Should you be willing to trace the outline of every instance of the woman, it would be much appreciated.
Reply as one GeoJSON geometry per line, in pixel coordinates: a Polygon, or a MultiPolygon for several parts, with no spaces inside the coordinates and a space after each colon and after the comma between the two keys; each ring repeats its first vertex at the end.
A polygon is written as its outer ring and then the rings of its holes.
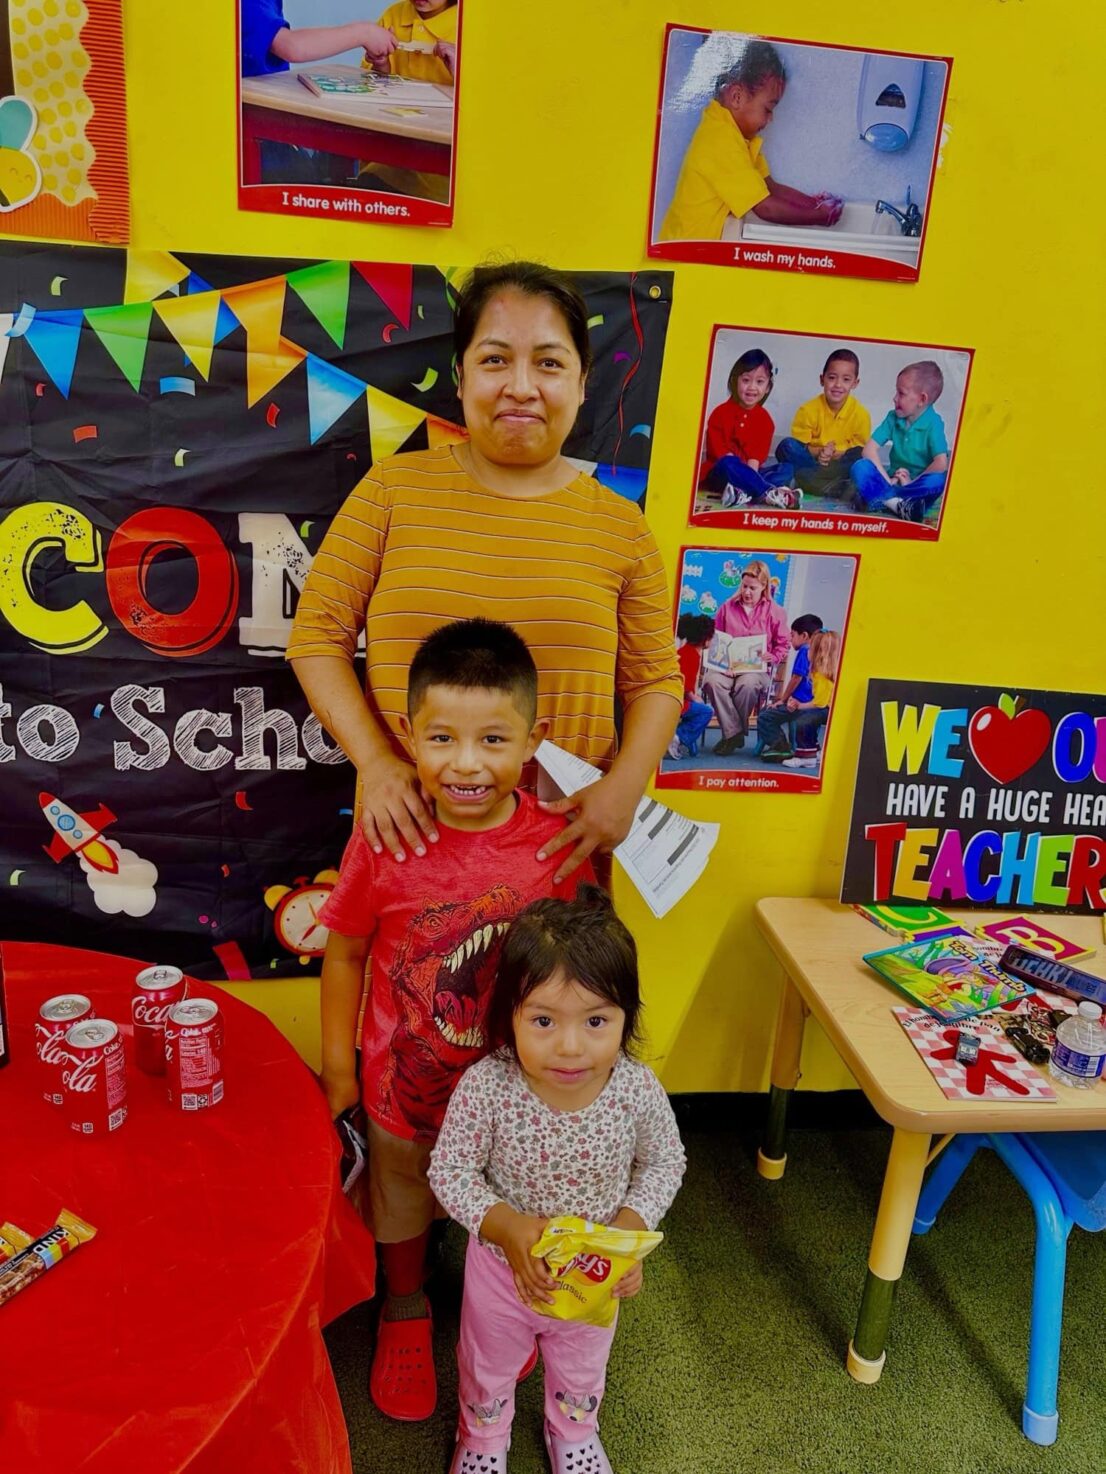
{"type": "Polygon", "coordinates": [[[764,658],[768,670],[725,674],[709,672],[703,684],[704,693],[717,715],[722,734],[713,751],[716,755],[726,756],[743,747],[751,716],[761,696],[768,693],[771,678],[770,670],[787,657],[790,646],[786,613],[771,597],[769,570],[763,561],[754,559],[744,566],[738,591],[720,606],[715,617],[715,630],[733,636],[764,635],[766,641],[764,658]]]}
{"type": "Polygon", "coordinates": [[[305,584],[287,653],[313,709],[358,769],[365,834],[376,852],[421,856],[438,835],[399,737],[409,663],[420,639],[444,623],[478,615],[511,623],[529,644],[539,671],[539,716],[551,722],[550,739],[605,771],[602,778],[576,795],[546,807],[575,817],[545,853],[568,848],[556,878],[568,876],[597,846],[609,851],[626,836],[643,790],[673,734],[682,696],[663,570],[654,540],[638,509],[574,468],[561,454],[582,402],[591,359],[585,302],[570,282],[543,266],[519,262],[474,270],[458,297],[454,328],[459,395],[470,439],[464,445],[394,456],[371,468],[331,524],[305,584]],[[367,690],[363,695],[351,664],[362,626],[368,639],[367,690]],[[614,718],[615,693],[625,709],[621,745],[617,747],[614,718]]]}

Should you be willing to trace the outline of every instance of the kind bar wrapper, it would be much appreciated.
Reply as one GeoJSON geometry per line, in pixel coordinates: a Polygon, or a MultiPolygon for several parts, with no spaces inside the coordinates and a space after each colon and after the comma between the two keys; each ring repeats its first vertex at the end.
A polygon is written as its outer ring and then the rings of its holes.
{"type": "Polygon", "coordinates": [[[634,1263],[643,1260],[663,1239],[663,1233],[619,1229],[592,1223],[576,1217],[565,1216],[550,1219],[541,1237],[531,1250],[532,1256],[545,1259],[554,1277],[554,1303],[535,1302],[533,1308],[543,1315],[562,1320],[575,1320],[603,1327],[613,1324],[618,1309],[612,1290],[634,1263]]]}
{"type": "Polygon", "coordinates": [[[54,1227],[0,1266],[0,1305],[6,1302],[95,1235],[96,1229],[69,1211],[62,1210],[54,1227]]]}
{"type": "Polygon", "coordinates": [[[13,1258],[33,1243],[33,1237],[12,1223],[2,1223],[0,1227],[0,1263],[13,1258]]]}

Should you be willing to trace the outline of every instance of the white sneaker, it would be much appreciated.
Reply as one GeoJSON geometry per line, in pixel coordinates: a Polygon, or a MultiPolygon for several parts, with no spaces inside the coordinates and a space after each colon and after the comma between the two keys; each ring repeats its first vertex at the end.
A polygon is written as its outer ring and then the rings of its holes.
{"type": "Polygon", "coordinates": [[[818,766],[818,760],[813,758],[807,758],[791,757],[784,760],[782,766],[792,769],[816,769],[818,766]]]}
{"type": "Polygon", "coordinates": [[[667,751],[667,755],[670,759],[677,760],[681,757],[681,745],[678,739],[674,737],[668,746],[667,751]]]}
{"type": "Polygon", "coordinates": [[[800,510],[804,494],[796,488],[784,487],[774,487],[765,494],[765,502],[769,505],[782,509],[791,510],[800,510]]]}
{"type": "Polygon", "coordinates": [[[727,483],[722,494],[721,504],[724,509],[728,509],[736,507],[743,507],[752,503],[752,497],[746,492],[727,483]]]}

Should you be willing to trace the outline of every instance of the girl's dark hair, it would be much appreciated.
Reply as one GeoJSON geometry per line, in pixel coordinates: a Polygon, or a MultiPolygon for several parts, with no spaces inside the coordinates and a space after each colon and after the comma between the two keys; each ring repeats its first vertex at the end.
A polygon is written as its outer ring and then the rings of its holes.
{"type": "Polygon", "coordinates": [[[749,349],[738,358],[731,368],[727,382],[727,389],[731,398],[735,398],[738,381],[741,376],[758,368],[766,369],[769,379],[768,389],[760,403],[764,403],[770,395],[774,384],[774,367],[768,355],[762,349],[749,349]]]}
{"type": "Polygon", "coordinates": [[[514,1048],[513,1017],[529,994],[557,973],[625,1011],[621,1047],[626,1052],[640,1042],[639,1023],[641,1008],[636,947],[633,937],[615,913],[610,897],[596,885],[581,884],[574,901],[544,898],[527,905],[513,921],[503,941],[488,1018],[492,1046],[514,1048]]]}
{"type": "Polygon", "coordinates": [[[716,79],[715,96],[719,97],[726,86],[738,84],[753,92],[771,80],[777,80],[786,86],[787,74],[782,58],[774,45],[763,40],[752,40],[746,46],[739,60],[716,79]]]}
{"type": "Polygon", "coordinates": [[[554,305],[564,318],[573,344],[581,361],[583,373],[587,374],[593,362],[588,326],[588,310],[582,295],[568,276],[542,264],[528,261],[516,261],[497,265],[476,266],[459,290],[454,311],[454,348],[458,365],[474,337],[482,313],[492,297],[503,290],[514,290],[529,296],[544,297],[554,305]]]}
{"type": "Polygon", "coordinates": [[[686,613],[679,616],[676,629],[677,636],[693,645],[700,645],[713,638],[715,623],[713,617],[700,614],[686,613]]]}

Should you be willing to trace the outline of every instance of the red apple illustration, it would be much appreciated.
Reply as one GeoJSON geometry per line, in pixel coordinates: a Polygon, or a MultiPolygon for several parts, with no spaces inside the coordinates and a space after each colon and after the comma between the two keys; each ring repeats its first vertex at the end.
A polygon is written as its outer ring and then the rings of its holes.
{"type": "Polygon", "coordinates": [[[1020,696],[1016,703],[1009,695],[1003,694],[998,705],[982,707],[971,718],[968,734],[970,750],[981,768],[998,783],[1007,784],[1022,776],[1038,761],[1048,747],[1051,737],[1051,725],[1044,711],[1027,707],[1020,696]]]}

